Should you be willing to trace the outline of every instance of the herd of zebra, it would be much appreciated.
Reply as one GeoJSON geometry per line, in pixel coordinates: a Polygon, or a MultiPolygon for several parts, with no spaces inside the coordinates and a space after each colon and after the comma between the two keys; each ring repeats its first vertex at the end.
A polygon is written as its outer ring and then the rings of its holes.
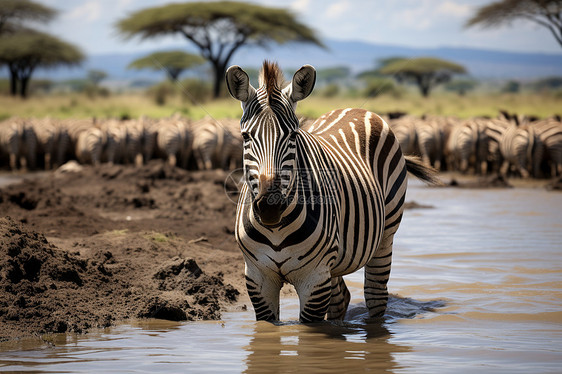
{"type": "Polygon", "coordinates": [[[558,116],[534,121],[525,117],[519,118],[501,113],[497,118],[476,117],[464,120],[451,117],[437,117],[427,116],[422,118],[405,116],[388,121],[399,141],[404,154],[419,155],[425,163],[441,171],[456,171],[484,175],[492,173],[499,173],[504,176],[513,176],[541,178],[562,176],[562,122],[558,116]]]}
{"type": "Polygon", "coordinates": [[[165,158],[169,164],[180,167],[204,169],[219,168],[227,169],[241,166],[242,157],[242,139],[237,120],[224,120],[218,121],[208,117],[198,121],[192,121],[179,115],[156,120],[144,117],[134,120],[115,120],[76,119],[58,120],[49,118],[37,119],[10,118],[0,122],[0,168],[9,167],[12,171],[31,169],[53,169],[72,159],[84,164],[115,163],[141,165],[154,158],[165,158]]]}
{"type": "MultiPolygon", "coordinates": [[[[231,169],[241,166],[243,141],[238,120],[230,119],[215,120],[209,117],[196,121],[177,115],[156,120],[146,117],[127,120],[110,119],[101,121],[93,119],[10,118],[0,122],[0,168],[15,170],[55,168],[70,160],[76,160],[81,163],[99,164],[104,162],[140,165],[154,158],[165,158],[169,164],[184,168],[206,170],[214,168],[231,169]]],[[[532,121],[525,118],[519,119],[502,114],[496,118],[477,117],[461,121],[454,117],[432,116],[416,117],[407,115],[396,118],[385,118],[399,141],[404,155],[420,155],[425,164],[442,171],[455,171],[485,175],[493,173],[512,176],[543,178],[562,175],[562,123],[558,117],[532,121]]],[[[301,119],[301,127],[305,127],[313,122],[309,119],[301,119]]]]}

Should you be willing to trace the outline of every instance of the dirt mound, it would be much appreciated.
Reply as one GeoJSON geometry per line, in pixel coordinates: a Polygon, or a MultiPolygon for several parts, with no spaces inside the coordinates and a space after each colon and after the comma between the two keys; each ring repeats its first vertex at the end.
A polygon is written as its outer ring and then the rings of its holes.
{"type": "Polygon", "coordinates": [[[514,187],[500,174],[487,177],[483,177],[473,180],[460,182],[453,178],[446,187],[472,188],[476,189],[495,188],[510,188],[514,187]]]}
{"type": "Polygon", "coordinates": [[[225,285],[221,276],[212,276],[205,274],[194,260],[176,257],[164,263],[153,275],[132,277],[128,269],[134,264],[116,259],[110,251],[96,251],[88,258],[82,258],[78,252],[71,253],[61,250],[49,243],[43,235],[26,229],[9,218],[0,218],[0,323],[3,327],[0,340],[27,333],[40,334],[55,332],[82,332],[92,327],[106,327],[117,321],[129,318],[148,317],[176,320],[219,319],[222,304],[237,301],[239,292],[230,285],[225,285]]]}

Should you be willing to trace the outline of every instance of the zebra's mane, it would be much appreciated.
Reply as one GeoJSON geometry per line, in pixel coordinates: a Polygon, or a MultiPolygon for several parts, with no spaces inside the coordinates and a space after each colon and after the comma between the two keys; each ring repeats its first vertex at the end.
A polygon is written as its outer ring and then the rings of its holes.
{"type": "Polygon", "coordinates": [[[282,89],[286,84],[283,74],[280,68],[276,62],[265,60],[261,69],[259,79],[259,87],[265,86],[267,95],[268,97],[268,101],[274,91],[282,89]]]}

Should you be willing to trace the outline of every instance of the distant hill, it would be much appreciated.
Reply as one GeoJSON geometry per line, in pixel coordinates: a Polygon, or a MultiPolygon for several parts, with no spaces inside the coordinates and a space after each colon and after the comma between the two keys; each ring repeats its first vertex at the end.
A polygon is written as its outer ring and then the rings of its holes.
{"type": "MultiPolygon", "coordinates": [[[[562,76],[562,52],[558,54],[532,53],[520,53],[458,47],[426,48],[415,48],[354,41],[326,40],[327,49],[295,44],[273,47],[267,50],[250,47],[243,48],[236,53],[231,63],[246,67],[258,67],[265,58],[279,62],[282,68],[295,69],[304,64],[310,64],[318,68],[346,65],[355,73],[373,68],[377,59],[394,56],[407,57],[432,56],[454,61],[465,66],[472,77],[480,79],[510,79],[529,80],[549,76],[562,76]]],[[[152,80],[156,81],[164,79],[165,75],[161,72],[129,70],[125,68],[131,61],[153,51],[146,51],[132,54],[102,54],[89,56],[80,68],[67,69],[39,70],[35,76],[57,80],[84,77],[89,69],[99,69],[107,72],[111,80],[123,82],[138,80],[152,80]]],[[[176,47],[194,52],[186,42],[176,47]]],[[[7,72],[4,68],[0,74],[7,77],[7,72]]]]}

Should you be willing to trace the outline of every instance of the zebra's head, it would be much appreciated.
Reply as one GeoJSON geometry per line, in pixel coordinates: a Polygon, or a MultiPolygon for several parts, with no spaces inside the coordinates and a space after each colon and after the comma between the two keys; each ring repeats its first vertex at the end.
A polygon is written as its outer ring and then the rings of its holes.
{"type": "Polygon", "coordinates": [[[238,66],[232,66],[227,70],[226,79],[228,90],[233,97],[241,101],[243,112],[241,120],[241,132],[244,139],[244,150],[243,159],[245,180],[252,197],[254,211],[263,225],[275,225],[279,223],[283,213],[288,204],[288,198],[293,187],[296,173],[296,150],[299,133],[299,121],[295,113],[297,102],[306,98],[312,91],[315,83],[316,73],[312,66],[306,64],[296,72],[291,82],[285,82],[283,75],[277,64],[265,61],[261,70],[258,90],[250,84],[248,75],[238,66]]]}

